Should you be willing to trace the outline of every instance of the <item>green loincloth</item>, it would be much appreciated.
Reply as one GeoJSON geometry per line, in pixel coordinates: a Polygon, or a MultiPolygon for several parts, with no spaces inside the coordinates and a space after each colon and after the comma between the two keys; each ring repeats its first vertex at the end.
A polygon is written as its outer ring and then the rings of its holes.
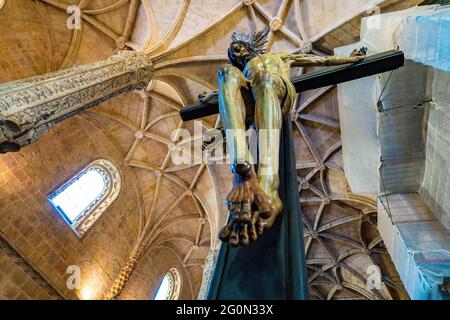
{"type": "Polygon", "coordinates": [[[284,99],[284,101],[282,105],[282,110],[283,116],[284,116],[288,115],[294,106],[295,100],[297,95],[296,90],[294,86],[290,80],[290,78],[288,78],[279,74],[275,73],[275,75],[279,76],[283,81],[286,87],[286,95],[284,99]]]}

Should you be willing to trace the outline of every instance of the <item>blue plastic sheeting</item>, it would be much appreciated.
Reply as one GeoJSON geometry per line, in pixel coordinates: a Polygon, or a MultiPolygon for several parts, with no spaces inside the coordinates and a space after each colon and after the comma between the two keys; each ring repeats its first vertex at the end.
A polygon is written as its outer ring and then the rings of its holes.
{"type": "Polygon", "coordinates": [[[406,17],[404,31],[400,41],[400,47],[405,53],[406,58],[418,62],[425,64],[444,71],[450,72],[450,7],[448,6],[442,8],[436,9],[429,13],[406,17]]]}
{"type": "Polygon", "coordinates": [[[399,245],[404,246],[405,252],[409,257],[404,257],[398,261],[402,275],[400,276],[408,289],[411,299],[418,300],[443,300],[449,298],[440,292],[439,285],[443,283],[443,278],[450,276],[450,237],[446,229],[437,221],[428,221],[426,222],[406,223],[398,225],[399,235],[402,239],[397,239],[399,245]]]}

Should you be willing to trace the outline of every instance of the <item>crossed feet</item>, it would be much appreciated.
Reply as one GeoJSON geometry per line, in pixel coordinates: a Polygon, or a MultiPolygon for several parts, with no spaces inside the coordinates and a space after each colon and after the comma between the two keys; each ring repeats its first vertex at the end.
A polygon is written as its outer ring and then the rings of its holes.
{"type": "Polygon", "coordinates": [[[247,246],[254,241],[272,226],[277,216],[281,213],[282,205],[277,193],[271,196],[266,193],[260,186],[255,172],[252,166],[246,162],[232,165],[232,170],[234,174],[232,189],[227,196],[226,202],[231,218],[227,225],[223,227],[218,237],[225,242],[229,242],[231,246],[247,246]]]}

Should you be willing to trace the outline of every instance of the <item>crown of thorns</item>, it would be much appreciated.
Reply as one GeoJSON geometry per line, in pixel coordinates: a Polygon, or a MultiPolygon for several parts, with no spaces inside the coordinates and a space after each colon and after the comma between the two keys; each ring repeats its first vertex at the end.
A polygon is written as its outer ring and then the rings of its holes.
{"type": "Polygon", "coordinates": [[[231,39],[231,44],[238,43],[242,44],[249,50],[259,55],[266,53],[267,49],[267,46],[269,30],[267,28],[263,30],[258,32],[253,32],[249,34],[242,32],[233,32],[231,39]]]}

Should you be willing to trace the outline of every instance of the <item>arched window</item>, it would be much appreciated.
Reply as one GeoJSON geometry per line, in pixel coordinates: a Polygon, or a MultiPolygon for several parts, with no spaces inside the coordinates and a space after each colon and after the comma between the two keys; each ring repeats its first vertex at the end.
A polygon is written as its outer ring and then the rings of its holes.
{"type": "Polygon", "coordinates": [[[116,166],[110,161],[104,159],[100,159],[93,162],[72,178],[49,195],[48,200],[57,211],[71,227],[75,232],[80,239],[100,216],[118,196],[121,186],[121,180],[120,173],[116,166]]]}
{"type": "Polygon", "coordinates": [[[181,289],[181,274],[177,268],[173,267],[166,273],[157,292],[155,296],[155,300],[177,300],[179,297],[181,289]]]}

